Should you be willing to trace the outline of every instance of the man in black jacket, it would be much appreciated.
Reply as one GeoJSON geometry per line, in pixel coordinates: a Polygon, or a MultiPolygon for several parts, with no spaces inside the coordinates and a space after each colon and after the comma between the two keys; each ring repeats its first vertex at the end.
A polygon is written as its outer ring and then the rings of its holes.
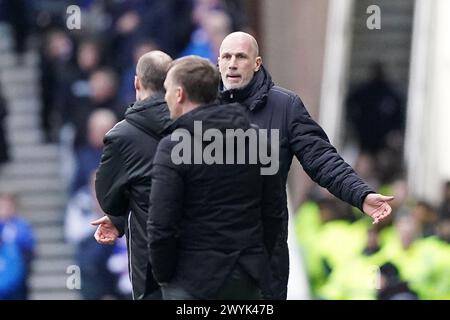
{"type": "Polygon", "coordinates": [[[107,215],[92,223],[99,226],[95,235],[98,242],[104,244],[111,244],[120,236],[126,233],[128,245],[130,273],[133,289],[133,299],[157,299],[160,295],[159,287],[152,277],[151,267],[148,263],[146,226],[150,188],[150,172],[151,164],[158,142],[163,136],[163,132],[171,123],[169,112],[164,99],[164,82],[169,65],[172,60],[168,55],[160,51],[152,51],[145,54],[139,59],[136,69],[135,85],[137,101],[127,109],[124,120],[120,122],[106,134],[104,141],[105,146],[96,178],[96,193],[100,206],[107,215]]]}
{"type": "Polygon", "coordinates": [[[266,276],[269,265],[269,256],[280,234],[283,210],[281,178],[276,174],[266,176],[260,161],[249,160],[260,151],[252,148],[259,144],[250,142],[251,138],[238,140],[246,134],[255,137],[258,131],[250,125],[242,106],[235,104],[220,106],[215,103],[219,78],[217,70],[208,60],[192,56],[174,60],[165,82],[166,98],[172,119],[177,119],[172,126],[172,134],[162,139],[157,149],[151,174],[152,183],[148,221],[149,252],[155,278],[161,285],[164,299],[261,299],[261,290],[267,287],[266,276]],[[235,138],[242,143],[234,144],[235,138]]]}
{"type": "MultiPolygon", "coordinates": [[[[220,98],[225,103],[239,102],[244,106],[251,122],[265,129],[279,129],[280,135],[280,168],[282,180],[285,185],[293,156],[297,157],[306,173],[316,182],[327,189],[337,197],[360,209],[373,218],[376,223],[390,214],[391,208],[388,203],[394,197],[388,197],[377,194],[359,178],[350,166],[343,160],[329,141],[324,131],[310,116],[298,95],[288,90],[274,85],[270,75],[262,65],[262,59],[259,55],[258,45],[256,41],[251,35],[241,32],[230,33],[223,41],[218,60],[222,80],[220,98]]],[[[284,191],[284,218],[282,236],[275,249],[271,260],[272,268],[272,295],[266,294],[267,298],[286,299],[289,270],[289,257],[287,243],[288,217],[286,194],[284,191]]]]}

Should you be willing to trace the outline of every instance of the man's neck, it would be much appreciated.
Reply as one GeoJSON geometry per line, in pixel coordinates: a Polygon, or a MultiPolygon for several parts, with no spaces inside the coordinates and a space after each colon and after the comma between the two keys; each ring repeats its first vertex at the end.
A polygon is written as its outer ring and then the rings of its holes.
{"type": "Polygon", "coordinates": [[[145,100],[146,99],[154,95],[154,92],[151,90],[147,90],[145,91],[141,91],[139,97],[139,101],[145,100]]]}
{"type": "Polygon", "coordinates": [[[200,105],[201,104],[189,102],[183,105],[183,115],[199,107],[200,105]]]}

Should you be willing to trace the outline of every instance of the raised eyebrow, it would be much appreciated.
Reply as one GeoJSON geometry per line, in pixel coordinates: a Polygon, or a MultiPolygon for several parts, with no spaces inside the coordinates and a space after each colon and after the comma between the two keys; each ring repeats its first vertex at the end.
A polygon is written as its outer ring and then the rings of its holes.
{"type": "Polygon", "coordinates": [[[236,53],[236,56],[240,56],[247,57],[249,56],[245,53],[243,52],[240,52],[236,53]]]}
{"type": "Polygon", "coordinates": [[[238,52],[234,53],[228,52],[224,52],[221,54],[221,58],[223,56],[230,55],[240,56],[249,57],[247,56],[249,55],[244,52],[238,52]]]}

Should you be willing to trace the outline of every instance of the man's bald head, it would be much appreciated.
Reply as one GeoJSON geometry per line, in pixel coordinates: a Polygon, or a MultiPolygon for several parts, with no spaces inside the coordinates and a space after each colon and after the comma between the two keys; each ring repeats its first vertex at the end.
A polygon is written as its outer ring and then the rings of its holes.
{"type": "Polygon", "coordinates": [[[238,31],[240,32],[235,32],[231,33],[225,37],[220,48],[220,50],[221,54],[223,49],[228,47],[231,43],[233,46],[239,43],[247,47],[250,49],[249,53],[251,53],[253,58],[259,56],[259,47],[257,42],[255,38],[251,35],[247,33],[238,31]]]}
{"type": "Polygon", "coordinates": [[[220,48],[220,54],[218,60],[219,68],[221,75],[223,85],[227,90],[243,88],[251,81],[255,73],[259,71],[262,63],[262,59],[259,55],[259,51],[257,42],[254,37],[247,33],[241,32],[234,32],[225,37],[220,48]]]}
{"type": "Polygon", "coordinates": [[[141,86],[143,90],[150,90],[154,92],[164,92],[164,81],[166,77],[169,66],[172,61],[171,57],[165,53],[161,51],[155,50],[156,51],[151,51],[141,56],[138,61],[136,68],[136,75],[140,82],[141,86]]]}

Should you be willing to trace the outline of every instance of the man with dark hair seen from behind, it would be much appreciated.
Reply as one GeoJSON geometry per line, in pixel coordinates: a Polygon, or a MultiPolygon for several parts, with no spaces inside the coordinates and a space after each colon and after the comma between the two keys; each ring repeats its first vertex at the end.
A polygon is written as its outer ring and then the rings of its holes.
{"type": "Polygon", "coordinates": [[[169,65],[172,60],[168,55],[160,51],[152,51],[141,56],[137,64],[134,84],[136,92],[136,102],[127,108],[124,120],[120,122],[105,135],[103,154],[96,178],[96,193],[100,206],[107,215],[91,223],[98,226],[95,237],[100,244],[112,244],[119,237],[126,233],[127,239],[130,274],[133,290],[133,299],[161,299],[159,287],[152,277],[151,267],[148,261],[147,237],[146,230],[148,203],[150,188],[150,170],[152,161],[158,142],[163,136],[163,132],[171,123],[168,109],[164,99],[164,82],[169,65]]]}
{"type": "MultiPolygon", "coordinates": [[[[312,119],[298,95],[281,87],[275,86],[268,71],[263,67],[257,42],[253,36],[243,32],[235,32],[230,34],[223,40],[218,61],[222,80],[220,98],[225,103],[238,102],[244,105],[251,122],[257,125],[262,129],[280,129],[280,167],[282,182],[286,184],[289,169],[294,155],[298,158],[306,173],[316,182],[323,187],[327,188],[332,194],[344,201],[360,209],[373,218],[375,224],[390,214],[392,209],[388,203],[394,197],[387,197],[376,193],[358,177],[354,171],[340,156],[331,144],[322,128],[312,119]]],[[[288,216],[286,193],[284,190],[284,213],[283,230],[272,256],[271,291],[265,293],[265,298],[278,299],[286,299],[289,270],[289,256],[287,244],[288,216]]]]}
{"type": "Polygon", "coordinates": [[[235,104],[220,106],[216,103],[219,75],[216,68],[206,59],[189,56],[174,61],[165,80],[166,98],[172,119],[176,119],[172,127],[173,133],[161,140],[154,158],[148,222],[149,250],[155,278],[161,285],[164,299],[260,299],[267,284],[266,277],[270,254],[280,233],[283,209],[281,180],[278,175],[261,175],[261,165],[250,161],[244,164],[228,161],[233,157],[252,152],[250,143],[239,145],[235,154],[223,149],[235,136],[228,136],[229,130],[238,131],[257,130],[251,127],[242,106],[235,104]],[[199,139],[195,126],[201,123],[205,135],[212,130],[215,134],[212,143],[203,142],[201,149],[183,150],[183,154],[190,154],[181,163],[174,159],[175,148],[179,149],[177,135],[184,133],[187,140],[199,139]],[[227,155],[227,161],[215,160],[211,163],[193,161],[200,153],[204,155],[214,142],[217,147],[216,154],[227,155]]]}

